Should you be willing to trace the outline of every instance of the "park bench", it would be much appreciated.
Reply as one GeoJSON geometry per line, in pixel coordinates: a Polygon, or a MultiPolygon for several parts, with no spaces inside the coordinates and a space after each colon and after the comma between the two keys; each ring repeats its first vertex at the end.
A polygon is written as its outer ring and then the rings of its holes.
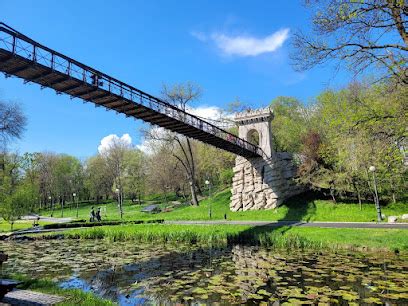
{"type": "MultiPolygon", "coordinates": [[[[0,300],[2,300],[7,293],[13,290],[16,286],[20,284],[21,282],[9,279],[0,279],[0,300]]],[[[0,252],[0,268],[2,264],[2,263],[8,260],[8,255],[2,252],[0,252]]]]}

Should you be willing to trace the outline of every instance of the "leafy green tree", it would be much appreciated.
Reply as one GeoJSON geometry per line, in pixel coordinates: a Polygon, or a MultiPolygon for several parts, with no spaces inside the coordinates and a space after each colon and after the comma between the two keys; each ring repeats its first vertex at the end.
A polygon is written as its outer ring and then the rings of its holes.
{"type": "Polygon", "coordinates": [[[298,153],[301,151],[301,138],[307,133],[310,123],[310,115],[307,108],[303,106],[303,105],[297,98],[281,96],[274,99],[270,104],[274,113],[274,117],[272,121],[272,132],[274,140],[275,150],[278,151],[284,151],[298,153]]]}
{"type": "Polygon", "coordinates": [[[141,150],[132,149],[125,152],[125,160],[124,162],[126,166],[125,168],[124,175],[123,183],[124,193],[133,200],[138,199],[140,204],[141,196],[145,189],[146,171],[147,171],[146,158],[141,150]]]}
{"type": "MultiPolygon", "coordinates": [[[[347,88],[337,91],[327,90],[317,97],[315,104],[311,106],[314,110],[314,130],[319,136],[319,146],[313,151],[316,155],[311,159],[306,159],[306,163],[301,167],[304,180],[319,188],[329,188],[333,198],[334,192],[347,196],[347,194],[355,193],[360,202],[362,197],[373,197],[374,192],[371,178],[368,174],[368,170],[371,165],[375,166],[377,170],[378,181],[383,199],[391,199],[395,201],[397,196],[404,196],[404,178],[407,170],[403,163],[403,156],[400,151],[401,145],[406,138],[406,132],[405,128],[407,120],[406,103],[401,99],[401,95],[406,97],[406,89],[402,87],[392,87],[382,84],[371,86],[357,83],[353,83],[347,88]]],[[[307,157],[308,143],[303,142],[303,153],[307,157]]]]}
{"type": "Polygon", "coordinates": [[[111,172],[108,164],[103,156],[99,154],[90,158],[86,161],[85,180],[85,184],[89,191],[91,196],[96,199],[97,203],[103,196],[107,200],[112,193],[112,188],[114,181],[114,177],[112,172],[111,172]]]}
{"type": "Polygon", "coordinates": [[[16,220],[20,219],[24,215],[30,212],[35,202],[35,198],[36,192],[29,186],[25,185],[21,185],[11,194],[5,197],[0,204],[0,214],[3,219],[10,223],[11,231],[13,230],[13,226],[16,220]]]}

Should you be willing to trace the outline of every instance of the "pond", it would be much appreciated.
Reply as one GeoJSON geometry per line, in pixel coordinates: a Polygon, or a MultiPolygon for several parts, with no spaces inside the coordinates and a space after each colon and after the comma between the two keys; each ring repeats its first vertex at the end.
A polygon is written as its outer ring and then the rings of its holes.
{"type": "Polygon", "coordinates": [[[79,288],[85,291],[91,291],[102,297],[110,299],[121,305],[154,304],[209,304],[215,302],[226,305],[237,304],[258,304],[263,301],[272,305],[301,303],[306,304],[328,303],[333,304],[365,304],[386,303],[396,305],[408,305],[408,256],[404,255],[318,252],[308,251],[285,251],[238,245],[222,248],[215,248],[199,246],[167,245],[143,245],[133,242],[111,242],[92,240],[40,240],[25,242],[1,242],[0,249],[11,255],[9,261],[3,265],[3,273],[20,273],[38,278],[45,277],[51,278],[64,288],[79,288]]]}

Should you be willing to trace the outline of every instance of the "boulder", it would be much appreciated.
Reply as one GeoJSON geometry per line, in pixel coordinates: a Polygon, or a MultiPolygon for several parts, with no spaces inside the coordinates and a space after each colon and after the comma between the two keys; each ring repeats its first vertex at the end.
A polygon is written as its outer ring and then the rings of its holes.
{"type": "Polygon", "coordinates": [[[389,216],[388,219],[388,223],[395,223],[397,221],[398,217],[396,216],[389,216]]]}
{"type": "Polygon", "coordinates": [[[401,217],[401,219],[406,220],[408,220],[408,214],[403,214],[401,217]]]}

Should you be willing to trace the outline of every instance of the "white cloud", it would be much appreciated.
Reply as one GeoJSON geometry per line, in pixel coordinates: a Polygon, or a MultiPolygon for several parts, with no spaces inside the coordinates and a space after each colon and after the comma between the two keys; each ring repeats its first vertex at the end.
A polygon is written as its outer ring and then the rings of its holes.
{"type": "MultiPolygon", "coordinates": [[[[232,55],[245,57],[248,56],[257,56],[264,53],[269,53],[278,50],[289,37],[289,28],[284,28],[273,33],[263,38],[258,38],[250,36],[231,36],[221,33],[215,33],[211,35],[211,39],[221,51],[224,55],[232,55]]],[[[190,34],[202,41],[206,41],[207,37],[202,33],[198,34],[194,32],[190,34]]]]}
{"type": "Polygon", "coordinates": [[[187,108],[187,112],[196,116],[206,119],[218,120],[221,116],[222,115],[222,111],[219,107],[213,106],[200,106],[195,108],[191,107],[187,108]]]}
{"type": "Polygon", "coordinates": [[[131,147],[132,143],[132,139],[129,134],[126,133],[120,137],[119,137],[115,134],[111,134],[102,138],[100,145],[98,147],[98,152],[101,154],[105,153],[114,143],[119,141],[130,147],[131,147]]]}
{"type": "MultiPolygon", "coordinates": [[[[218,107],[214,106],[208,106],[202,105],[204,106],[192,107],[188,107],[187,112],[194,115],[199,117],[205,120],[206,119],[215,124],[218,123],[210,120],[218,120],[222,117],[223,118],[232,118],[233,114],[229,114],[223,113],[222,109],[218,107]]],[[[143,138],[140,144],[136,145],[137,148],[147,154],[152,154],[152,148],[155,147],[155,140],[147,139],[143,138]]],[[[158,139],[161,135],[165,136],[166,130],[160,127],[154,126],[152,132],[158,139]]]]}
{"type": "Polygon", "coordinates": [[[205,42],[208,40],[208,36],[205,33],[197,31],[191,31],[190,34],[191,35],[197,39],[203,42],[205,42]]]}

